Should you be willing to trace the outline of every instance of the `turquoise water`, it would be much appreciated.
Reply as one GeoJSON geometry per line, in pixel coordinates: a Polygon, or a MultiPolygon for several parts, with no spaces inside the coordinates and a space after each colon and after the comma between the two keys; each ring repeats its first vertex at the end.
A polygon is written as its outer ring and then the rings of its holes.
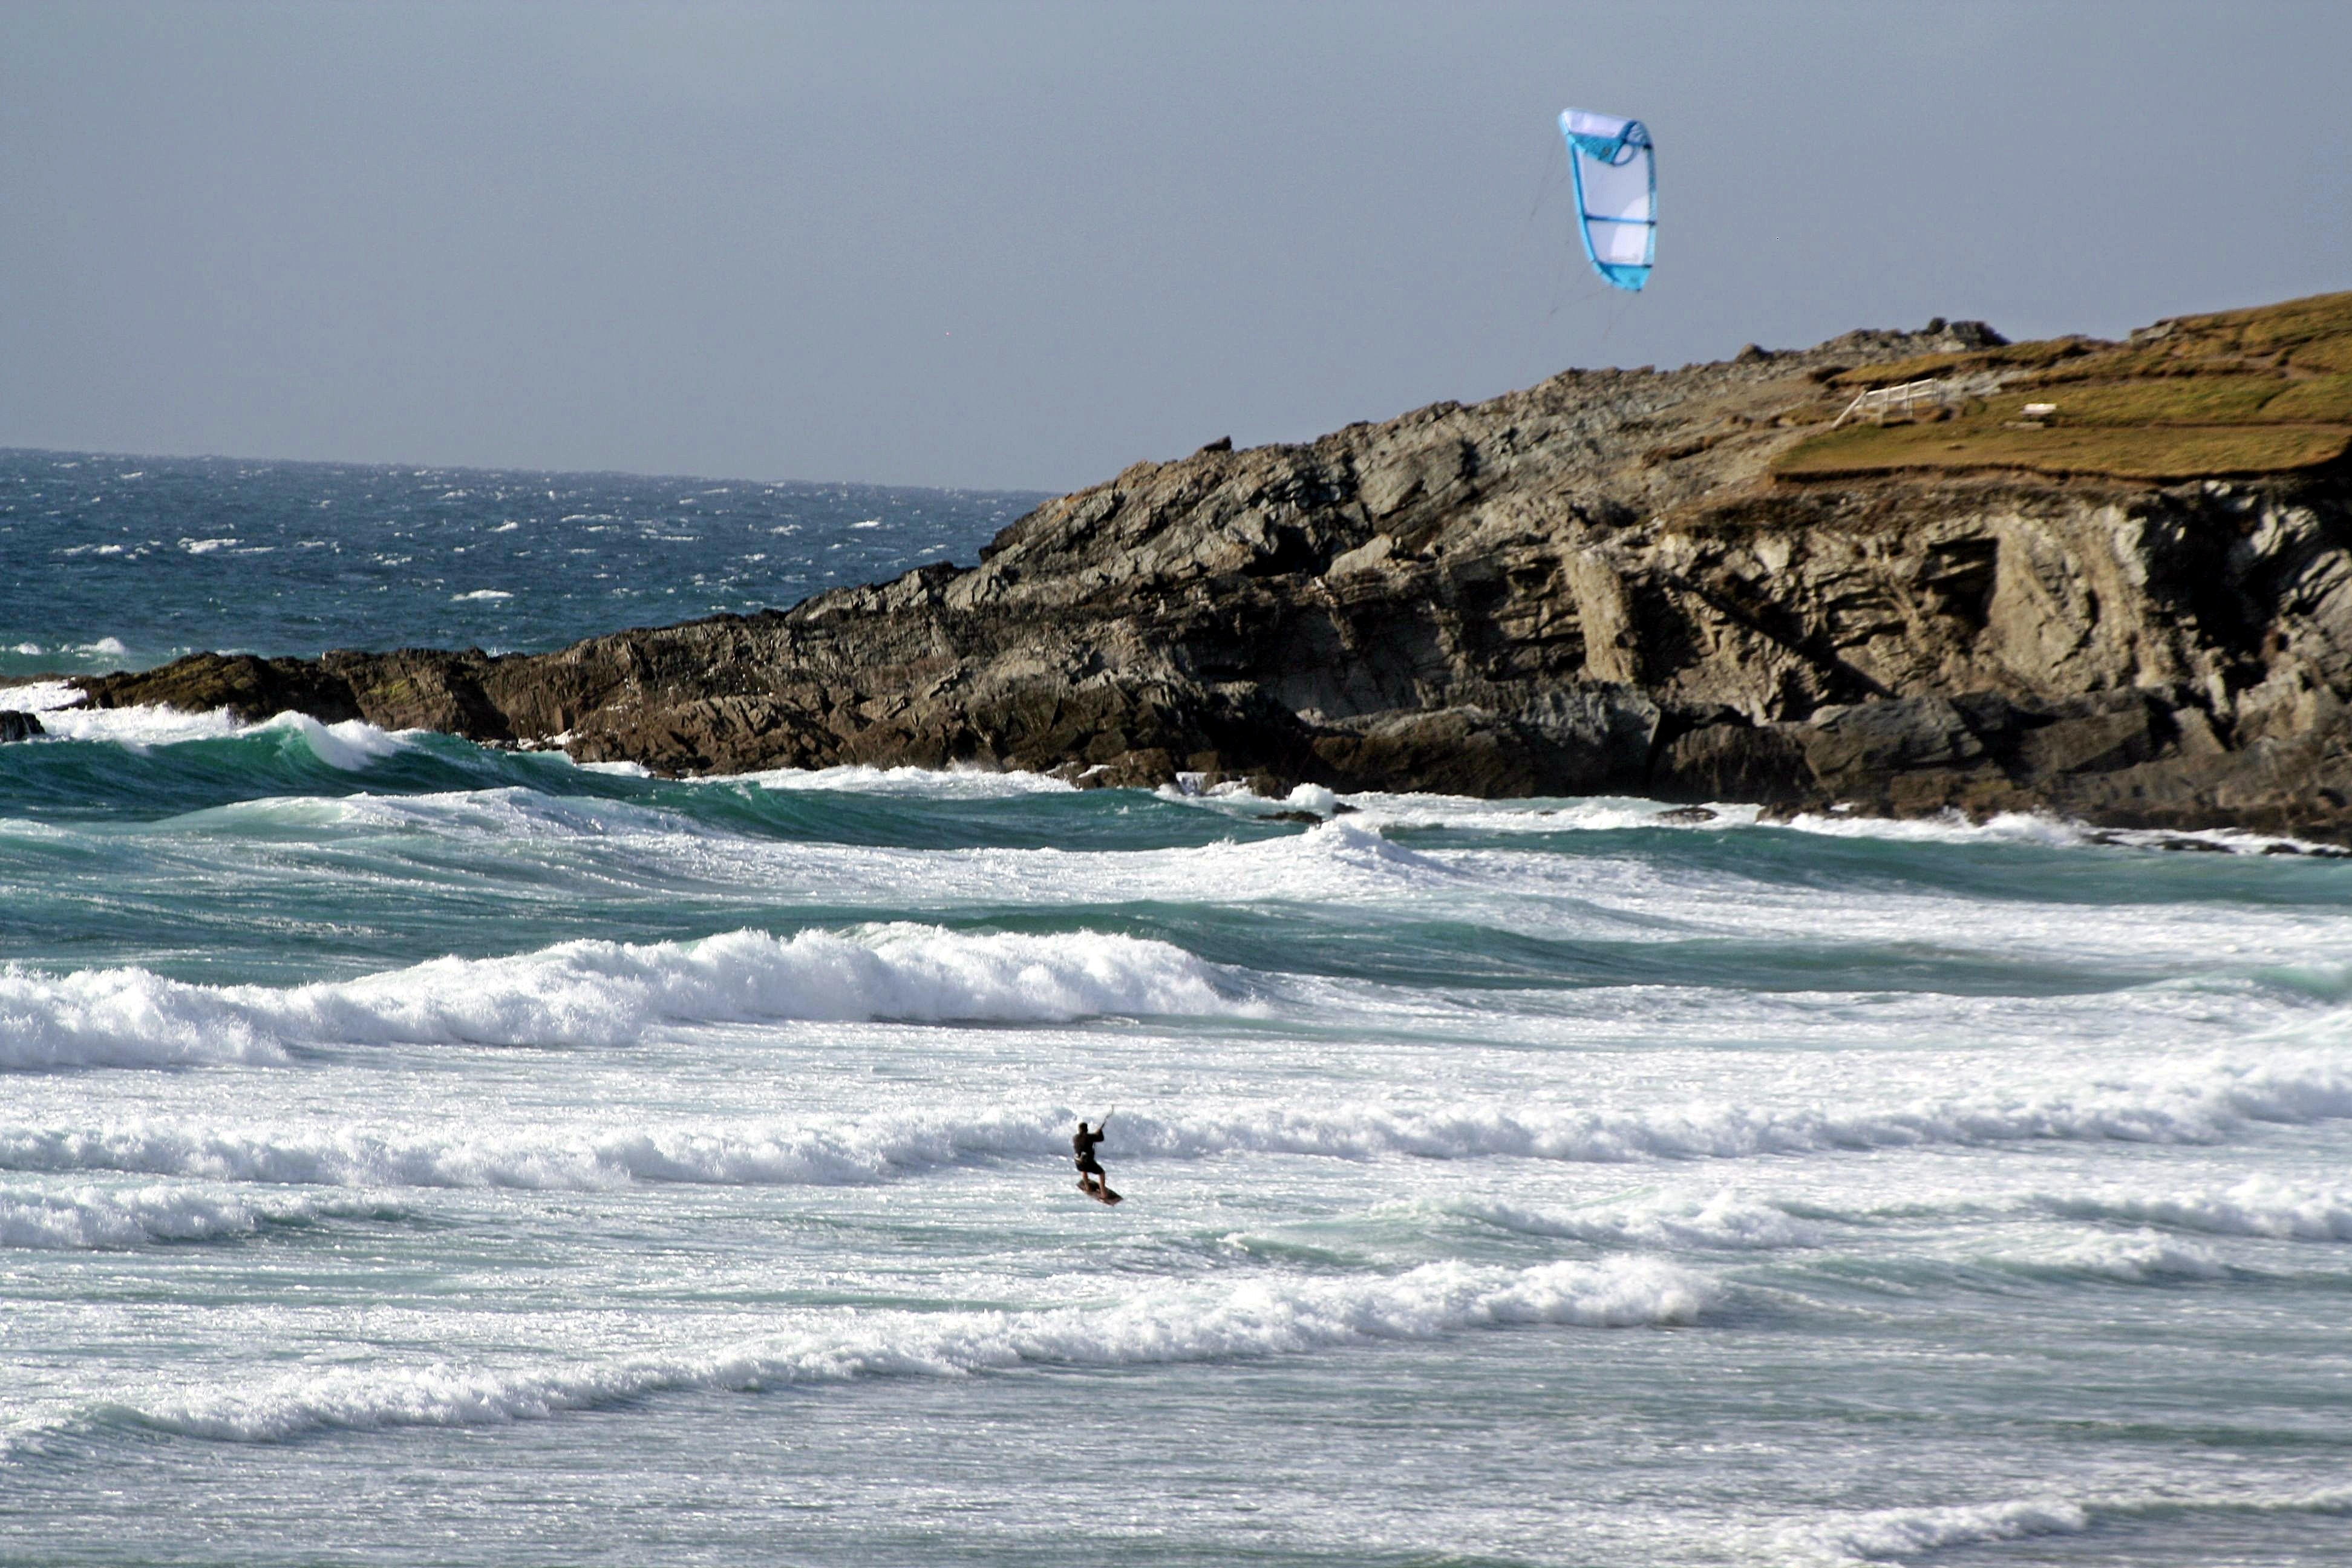
{"type": "MultiPolygon", "coordinates": [[[[50,736],[0,751],[0,1554],[12,1563],[2312,1563],[2340,1562],[2352,1523],[2352,864],[2221,835],[2189,854],[2020,818],[1987,825],[1670,819],[1655,803],[1076,791],[1036,777],[860,770],[681,782],[353,725],[69,709],[37,686],[50,736]],[[1114,1209],[1074,1191],[1067,1132],[1108,1109],[1114,1209]]],[[[1,604],[0,642],[168,651],[247,612],[266,650],[572,636],[595,594],[474,632],[470,523],[409,521],[408,587],[344,597],[255,555],[231,594],[162,548],[91,578],[54,552],[1,604]]],[[[898,491],[908,516],[833,515],[877,574],[977,547],[998,501],[898,491]]],[[[360,513],[399,473],[274,468],[284,509],[360,513]]],[[[730,542],[634,543],[637,604],[713,577],[730,542]]],[[[552,476],[568,510],[643,480],[552,476]]],[[[173,503],[233,511],[238,479],[215,473],[173,503]]]]}

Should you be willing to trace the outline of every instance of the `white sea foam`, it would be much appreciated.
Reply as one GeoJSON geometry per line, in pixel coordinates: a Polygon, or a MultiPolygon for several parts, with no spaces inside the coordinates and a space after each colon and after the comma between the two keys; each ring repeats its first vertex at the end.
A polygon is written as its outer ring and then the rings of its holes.
{"type": "Polygon", "coordinates": [[[493,589],[480,589],[453,595],[453,603],[481,602],[493,602],[509,600],[514,596],[511,592],[493,589]]]}
{"type": "MultiPolygon", "coordinates": [[[[1552,875],[1541,867],[1464,865],[1388,840],[1348,818],[1270,843],[1221,843],[1192,847],[1102,851],[989,847],[950,851],[765,841],[708,826],[676,810],[636,806],[623,829],[631,848],[668,874],[772,889],[782,880],[803,896],[880,902],[896,909],[1012,899],[1060,905],[1164,899],[1190,903],[1236,904],[1265,900],[1394,903],[1403,897],[1500,889],[1550,893],[1552,875]]],[[[457,833],[505,835],[517,823],[542,823],[613,846],[619,814],[599,802],[591,816],[579,803],[508,789],[350,804],[352,811],[405,812],[457,833]]],[[[964,799],[1063,793],[1072,786],[1037,775],[848,768],[748,776],[757,785],[785,790],[831,789],[964,799]]],[[[1656,927],[1659,921],[1597,912],[1585,923],[1656,927]]],[[[743,779],[693,781],[697,788],[736,788],[743,779]]]]}
{"type": "Polygon", "coordinates": [[[1600,1246],[1672,1249],[1808,1247],[1834,1244],[1843,1226],[1872,1225],[1894,1216],[1915,1220],[2007,1219],[2041,1215],[2136,1226],[2130,1233],[2084,1238],[2048,1251],[2008,1257],[2015,1266],[2133,1280],[2164,1277],[2219,1278],[2224,1267],[2209,1249],[2162,1236],[2157,1227],[2225,1237],[2322,1242],[2352,1241],[2352,1194],[2264,1178],[2251,1178],[2227,1188],[2153,1195],[2113,1188],[2084,1193],[1958,1197],[1945,1204],[1906,1203],[1891,1209],[1831,1211],[1811,1204],[1794,1210],[1727,1187],[1703,1198],[1685,1195],[1598,1203],[1566,1210],[1540,1210],[1488,1202],[1451,1203],[1442,1210],[1516,1233],[1580,1240],[1600,1246]]]}
{"type": "Polygon", "coordinates": [[[226,709],[198,713],[160,707],[140,707],[108,709],[74,708],[41,712],[42,722],[48,734],[64,739],[119,744],[134,750],[231,737],[250,727],[242,724],[226,709]]]}
{"type": "Polygon", "coordinates": [[[1370,873],[1388,879],[1457,886],[1475,879],[1474,874],[1447,860],[1392,842],[1375,828],[1344,820],[1327,822],[1311,826],[1297,840],[1299,855],[1360,873],[1370,873]]]}
{"type": "Polygon", "coordinates": [[[1900,819],[1855,815],[1800,814],[1780,826],[1790,830],[1819,836],[1902,843],[2007,843],[2045,847],[2120,847],[2147,849],[2203,848],[2243,855],[2284,849],[2338,857],[2340,847],[2230,828],[2190,830],[2099,829],[2078,821],[2036,814],[2003,813],[1976,823],[1955,812],[1927,817],[1900,819]]]}
{"type": "Polygon", "coordinates": [[[2352,1241],[2352,1192],[2255,1176],[2225,1188],[2150,1195],[2114,1190],[2084,1194],[2045,1194],[2035,1201],[2047,1211],[2071,1217],[2115,1221],[2223,1236],[2306,1241],[2352,1241]]]}
{"type": "Polygon", "coordinates": [[[1761,809],[1752,805],[1720,804],[1694,808],[1636,797],[1601,796],[1532,800],[1493,800],[1436,795],[1368,792],[1337,797],[1334,804],[1367,827],[1404,829],[1442,827],[1500,834],[1548,834],[1659,828],[1716,831],[1754,826],[1761,809]]]}
{"type": "Polygon", "coordinates": [[[1337,814],[1338,801],[1336,795],[1328,788],[1309,784],[1301,784],[1295,786],[1285,798],[1282,805],[1292,809],[1307,811],[1328,818],[1337,814]]]}
{"type": "MultiPolygon", "coordinates": [[[[657,806],[587,795],[548,795],[520,785],[499,788],[412,795],[354,793],[332,798],[315,795],[282,796],[231,803],[219,810],[299,826],[418,830],[437,836],[489,838],[509,845],[522,839],[593,841],[601,847],[700,847],[705,841],[719,840],[718,853],[743,852],[744,841],[725,831],[657,806]]],[[[614,764],[614,769],[634,769],[635,764],[614,764]]]]}
{"type": "Polygon", "coordinates": [[[1157,1120],[1146,1111],[1126,1116],[1122,1140],[1150,1152],[1182,1154],[1233,1149],[1358,1158],[1396,1154],[1450,1159],[1496,1156],[1591,1162],[1748,1157],[1784,1153],[2055,1140],[2195,1144],[2222,1142],[2249,1121],[2303,1122],[2352,1116],[2352,1071],[2338,1054],[2278,1052],[2250,1062],[2214,1058],[2147,1066],[2137,1083],[2096,1078],[2035,1088],[1928,1097],[1873,1108],[1745,1107],[1710,1102],[1616,1110],[1495,1104],[1414,1110],[1345,1101],[1308,1109],[1244,1111],[1210,1121],[1157,1120]]]}
{"type": "Polygon", "coordinates": [[[1167,943],[1105,934],[967,934],[902,923],[839,933],[810,930],[788,938],[743,930],[694,942],[639,945],[585,940],[509,958],[445,959],[356,980],[284,988],[200,985],[128,967],[55,975],[0,970],[0,1066],[13,1068],[283,1060],[296,1047],[406,1043],[619,1046],[660,1025],[771,1019],[1060,1021],[1108,1014],[1201,1014],[1249,1010],[1204,963],[1167,943]]]}
{"type": "Polygon", "coordinates": [[[169,1432],[228,1441],[273,1441],[316,1430],[506,1424],[667,1391],[759,1389],[884,1375],[953,1376],[1034,1366],[1119,1366],[1246,1359],[1386,1340],[1429,1340],[1469,1330],[1524,1325],[1559,1325],[1598,1329],[1685,1325],[1698,1321],[1715,1297],[1706,1279],[1654,1259],[1624,1258],[1513,1270],[1444,1261],[1393,1276],[1334,1279],[1263,1279],[1234,1285],[1155,1288],[1108,1305],[1031,1311],[831,1311],[808,1313],[786,1331],[711,1348],[491,1371],[451,1365],[307,1369],[254,1384],[135,1398],[126,1413],[169,1432]]]}
{"type": "Polygon", "coordinates": [[[1767,1250],[1820,1246],[1828,1237],[1823,1226],[1792,1215],[1780,1208],[1726,1188],[1703,1200],[1655,1199],[1570,1210],[1538,1210],[1497,1203],[1464,1203],[1446,1205],[1452,1212],[1517,1234],[1579,1240],[1603,1247],[1631,1248],[1767,1250]]]}
{"type": "Polygon", "coordinates": [[[1830,837],[1913,844],[2011,844],[2056,848],[2109,846],[2159,849],[2192,844],[2238,853],[2261,853],[2284,848],[2334,856],[2339,848],[2308,841],[2231,829],[2188,831],[2099,829],[2073,820],[2030,813],[2002,813],[1976,823],[1955,812],[1911,819],[1836,812],[1799,814],[1784,821],[1768,823],[1756,804],[1716,802],[1695,807],[1635,797],[1601,796],[1533,800],[1489,800],[1450,795],[1371,792],[1332,797],[1328,807],[1309,800],[1269,801],[1235,784],[1203,792],[1168,787],[1160,792],[1167,797],[1257,815],[1279,805],[1296,805],[1328,816],[1339,810],[1353,814],[1364,826],[1396,829],[1444,828],[1498,834],[1546,834],[1654,829],[1717,832],[1759,827],[1830,837]]]}
{"type": "Polygon", "coordinates": [[[342,771],[355,772],[404,749],[415,731],[390,732],[358,719],[328,724],[300,713],[286,712],[242,731],[247,733],[281,733],[298,736],[320,762],[342,771]]]}
{"type": "Polygon", "coordinates": [[[882,1121],[839,1118],[677,1126],[593,1125],[483,1128],[305,1124],[209,1127],[137,1118],[83,1130],[0,1126],[0,1168],[47,1173],[112,1172],[215,1180],[369,1187],[491,1187],[530,1190],[600,1190],[644,1181],[722,1184],[840,1184],[870,1183],[911,1171],[1009,1154],[1051,1155],[1057,1142],[1066,1152],[1067,1119],[1058,1111],[951,1120],[907,1111],[882,1121]]]}
{"type": "Polygon", "coordinates": [[[1933,1508],[1900,1508],[1861,1513],[1833,1523],[1801,1526],[1789,1531],[1780,1540],[1782,1548],[1798,1560],[1879,1563],[1964,1545],[2083,1532],[2090,1527],[2090,1516],[2082,1505],[2062,1499],[2048,1498],[1933,1508]]]}
{"type": "Polygon", "coordinates": [[[288,1194],[230,1194],[160,1184],[131,1189],[85,1186],[68,1190],[28,1193],[0,1191],[0,1247],[37,1249],[80,1250],[131,1247],[160,1242],[194,1241],[256,1234],[267,1226],[338,1215],[375,1212],[376,1206],[288,1194]]]}
{"type": "MultiPolygon", "coordinates": [[[[0,687],[0,710],[47,714],[75,706],[84,701],[86,693],[65,680],[50,680],[0,687]]],[[[31,651],[39,652],[36,645],[31,651]]]]}
{"type": "Polygon", "coordinates": [[[2292,1490],[2173,1490],[2088,1497],[2080,1500],[2052,1496],[1961,1505],[1885,1509],[1786,1528],[1763,1543],[1777,1561],[1840,1563],[1897,1561],[1959,1547],[2086,1532],[2102,1521],[2159,1521],[2168,1523],[2197,1515],[2341,1514],[2352,1511],[2352,1489],[2326,1488],[2292,1490]]]}
{"type": "MultiPolygon", "coordinates": [[[[27,657],[49,656],[120,658],[125,656],[129,649],[119,638],[109,637],[84,643],[61,643],[50,647],[34,641],[19,641],[10,651],[27,657]]],[[[32,690],[43,694],[58,693],[62,700],[47,701],[47,706],[63,706],[80,698],[80,692],[63,682],[40,682],[32,687],[0,690],[0,709],[26,711],[40,711],[45,703],[37,697],[28,701],[16,696],[19,691],[32,690]]]]}
{"type": "Polygon", "coordinates": [[[975,767],[936,769],[904,766],[882,768],[862,765],[843,765],[818,769],[767,771],[738,777],[716,778],[707,781],[715,784],[747,783],[779,791],[831,791],[898,796],[966,799],[1005,798],[1034,795],[1076,793],[1076,786],[1061,779],[1028,772],[986,770],[975,767]]]}
{"type": "MultiPolygon", "coordinates": [[[[754,1120],[715,1118],[656,1125],[588,1121],[486,1128],[450,1124],[219,1125],[136,1118],[88,1126],[0,1124],[0,1168],[64,1173],[83,1171],[368,1186],[611,1187],[636,1180],[730,1184],[861,1183],[982,1160],[1065,1158],[1071,1108],[1029,1102],[984,1109],[898,1107],[870,1114],[754,1120]]],[[[2087,1086],[2005,1106],[1932,1100],[1877,1113],[1682,1108],[1604,1112],[1511,1104],[1408,1109],[1340,1101],[1306,1110],[1240,1107],[1183,1118],[1123,1107],[1117,1152],[1122,1159],[1202,1159],[1236,1152],[1353,1160],[1511,1158],[1599,1163],[1761,1156],[2043,1140],[2210,1143],[2252,1121],[2305,1121],[2352,1115],[2352,1080],[2336,1065],[2216,1064],[2143,1094],[2087,1086]]],[[[1498,1208],[1475,1216],[1614,1245],[1805,1246],[1809,1232],[1794,1215],[1776,1219],[1727,1198],[1720,1205],[1587,1216],[1498,1208]]],[[[2097,1270],[2102,1259],[2086,1255],[2059,1266],[2097,1270]]]]}
{"type": "Polygon", "coordinates": [[[226,709],[198,713],[152,705],[98,710],[77,706],[83,694],[60,682],[0,692],[0,700],[40,713],[46,731],[63,739],[117,744],[138,750],[250,735],[277,735],[296,738],[320,762],[344,771],[356,771],[404,748],[413,731],[389,732],[359,720],[327,723],[290,710],[255,724],[243,723],[226,709]]]}
{"type": "Polygon", "coordinates": [[[2148,1230],[2130,1234],[2095,1237],[2042,1250],[2004,1257],[2000,1261],[2020,1272],[2095,1278],[2133,1284],[2178,1279],[2213,1279],[2224,1278],[2229,1271],[2209,1249],[2148,1230]]]}

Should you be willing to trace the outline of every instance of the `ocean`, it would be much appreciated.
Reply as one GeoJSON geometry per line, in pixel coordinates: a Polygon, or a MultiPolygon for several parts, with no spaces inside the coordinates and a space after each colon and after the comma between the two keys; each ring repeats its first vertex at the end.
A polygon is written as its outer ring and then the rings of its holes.
{"type": "MultiPolygon", "coordinates": [[[[1890,823],[1638,801],[1075,789],[1034,775],[853,769],[678,781],[361,725],[72,707],[56,681],[0,692],[50,731],[0,755],[0,1563],[27,1563],[1332,1564],[2340,1564],[2352,1544],[2352,862],[2246,835],[2108,835],[2047,819],[1890,823]],[[1107,1113],[1113,1208],[1076,1191],[1069,1133],[1107,1113]]],[[[1034,498],[836,486],[103,457],[0,452],[0,677],[151,665],[192,648],[546,647],[596,632],[773,603],[975,551],[1034,498]]]]}

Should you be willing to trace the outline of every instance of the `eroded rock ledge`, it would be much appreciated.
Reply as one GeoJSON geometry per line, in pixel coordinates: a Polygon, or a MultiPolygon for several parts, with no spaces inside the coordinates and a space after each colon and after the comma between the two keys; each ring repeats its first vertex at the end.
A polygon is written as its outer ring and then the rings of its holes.
{"type": "Polygon", "coordinates": [[[1575,371],[1475,407],[1443,404],[1297,446],[1207,448],[1047,503],[1003,531],[975,568],[929,565],[888,584],[825,593],[790,610],[623,632],[539,656],[408,650],[296,660],[200,655],[152,671],[82,679],[90,701],[354,718],[695,774],[788,766],[974,763],[1061,773],[1088,784],[1154,784],[1180,772],[1492,796],[1615,792],[1903,814],[2048,808],[2107,826],[2246,828],[2352,841],[2352,479],[2341,465],[2186,481],[1945,468],[1805,482],[1772,477],[1772,460],[1837,413],[1855,367],[1981,349],[1999,338],[1969,322],[1927,332],[1855,332],[1816,348],[1659,373],[1575,371]]]}

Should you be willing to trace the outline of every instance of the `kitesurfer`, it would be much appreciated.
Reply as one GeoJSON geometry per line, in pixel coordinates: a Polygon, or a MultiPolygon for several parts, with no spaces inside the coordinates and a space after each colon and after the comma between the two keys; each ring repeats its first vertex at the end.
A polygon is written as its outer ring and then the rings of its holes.
{"type": "MultiPolygon", "coordinates": [[[[1099,1129],[1090,1131],[1087,1123],[1082,1120],[1072,1141],[1075,1164],[1080,1174],[1080,1187],[1098,1195],[1107,1190],[1107,1174],[1095,1157],[1094,1149],[1105,1140],[1105,1133],[1099,1129]]],[[[1107,1127],[1108,1119],[1106,1115],[1101,1125],[1107,1127]]]]}

